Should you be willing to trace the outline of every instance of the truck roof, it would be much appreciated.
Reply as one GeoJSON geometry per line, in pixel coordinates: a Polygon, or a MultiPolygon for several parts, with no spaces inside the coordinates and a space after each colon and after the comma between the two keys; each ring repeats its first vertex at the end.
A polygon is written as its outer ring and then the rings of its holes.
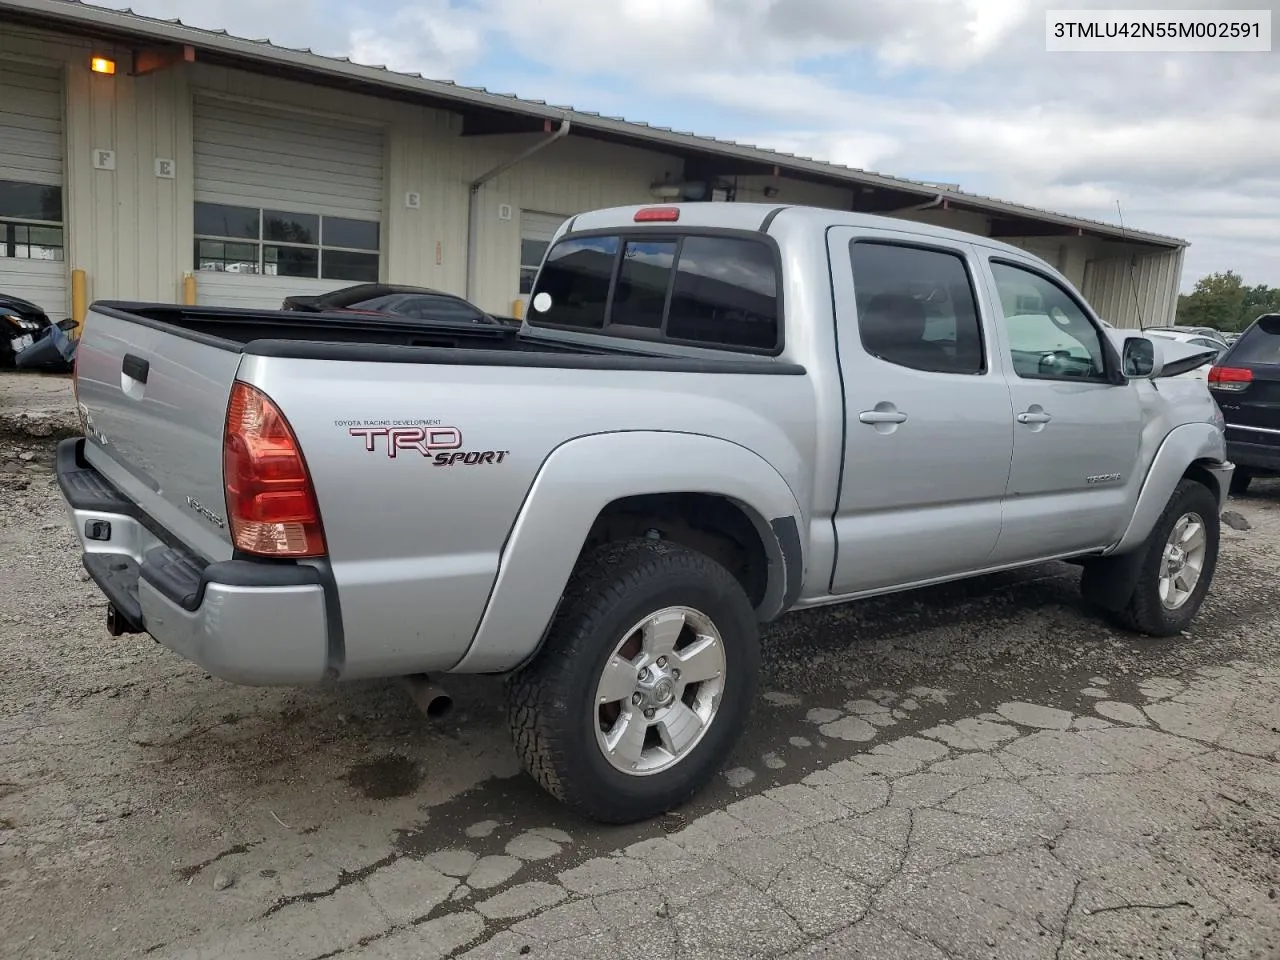
{"type": "Polygon", "coordinates": [[[1029,256],[1029,251],[978,234],[896,217],[846,211],[805,205],[750,202],[717,203],[713,202],[679,202],[667,203],[659,202],[604,208],[580,214],[567,221],[561,232],[574,232],[636,226],[635,212],[645,209],[679,207],[679,227],[757,230],[766,222],[784,222],[789,226],[811,225],[817,227],[843,226],[876,228],[982,245],[1022,256],[1029,256]]]}

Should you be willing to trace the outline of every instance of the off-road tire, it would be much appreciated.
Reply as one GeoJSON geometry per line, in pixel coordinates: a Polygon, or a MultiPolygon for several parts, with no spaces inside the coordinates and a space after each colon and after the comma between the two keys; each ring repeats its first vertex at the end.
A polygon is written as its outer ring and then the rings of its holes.
{"type": "MultiPolygon", "coordinates": [[[[1102,610],[1107,619],[1123,629],[1158,637],[1172,636],[1186,629],[1198,612],[1215,574],[1220,542],[1220,518],[1217,498],[1207,487],[1196,481],[1184,479],[1178,485],[1135,560],[1138,564],[1136,583],[1128,601],[1102,610]],[[1159,594],[1159,573],[1164,547],[1175,524],[1186,513],[1192,511],[1199,515],[1205,525],[1206,553],[1199,579],[1190,597],[1177,610],[1169,610],[1162,604],[1159,594]]],[[[1090,582],[1113,575],[1105,562],[1087,565],[1082,576],[1081,590],[1087,599],[1104,591],[1104,584],[1090,582]]]]}
{"type": "Polygon", "coordinates": [[[507,719],[518,754],[530,775],[549,793],[579,815],[599,822],[621,824],[652,818],[683,803],[700,790],[723,765],[747,719],[755,695],[759,663],[758,622],[742,585],[723,567],[706,555],[670,542],[648,539],[629,539],[608,543],[583,558],[569,583],[546,640],[534,660],[506,680],[507,719]],[[649,614],[673,605],[691,606],[709,617],[721,635],[726,663],[722,696],[709,728],[691,752],[669,769],[647,776],[631,776],[612,767],[597,745],[595,692],[603,666],[630,627],[649,614]]]}
{"type": "Polygon", "coordinates": [[[1229,494],[1237,496],[1242,496],[1246,494],[1254,477],[1250,471],[1244,468],[1238,467],[1233,472],[1229,487],[1229,494]]]}

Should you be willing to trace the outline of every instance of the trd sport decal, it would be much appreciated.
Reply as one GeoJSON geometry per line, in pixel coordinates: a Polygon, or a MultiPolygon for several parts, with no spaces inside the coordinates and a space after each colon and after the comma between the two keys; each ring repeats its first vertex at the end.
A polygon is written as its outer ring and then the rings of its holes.
{"type": "Polygon", "coordinates": [[[402,452],[419,454],[425,458],[431,458],[434,466],[501,464],[510,451],[479,450],[463,451],[462,433],[457,428],[438,426],[404,426],[384,427],[362,426],[348,428],[350,435],[363,438],[366,452],[372,453],[383,447],[388,458],[394,459],[402,452]]]}

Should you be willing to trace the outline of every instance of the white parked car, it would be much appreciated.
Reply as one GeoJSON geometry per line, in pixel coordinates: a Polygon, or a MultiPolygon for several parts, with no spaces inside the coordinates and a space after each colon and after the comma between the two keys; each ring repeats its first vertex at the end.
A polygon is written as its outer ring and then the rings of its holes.
{"type": "Polygon", "coordinates": [[[1220,340],[1196,333],[1162,329],[1148,329],[1143,332],[1145,336],[1174,340],[1179,342],[1203,347],[1217,351],[1214,357],[1195,369],[1176,375],[1182,378],[1193,378],[1207,381],[1208,371],[1221,353],[1225,351],[1225,344],[1220,340]]]}

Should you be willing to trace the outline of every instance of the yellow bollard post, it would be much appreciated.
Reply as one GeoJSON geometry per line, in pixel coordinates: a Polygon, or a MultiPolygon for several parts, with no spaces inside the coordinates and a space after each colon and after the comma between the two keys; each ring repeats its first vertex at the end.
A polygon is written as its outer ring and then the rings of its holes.
{"type": "Polygon", "coordinates": [[[87,273],[82,269],[74,269],[71,273],[72,318],[76,324],[75,335],[79,336],[87,311],[87,273]]]}
{"type": "Polygon", "coordinates": [[[521,320],[523,319],[523,301],[517,297],[512,303],[512,315],[514,319],[521,320]]]}
{"type": "Polygon", "coordinates": [[[182,280],[182,301],[184,305],[196,305],[196,279],[192,273],[184,273],[182,280]]]}

